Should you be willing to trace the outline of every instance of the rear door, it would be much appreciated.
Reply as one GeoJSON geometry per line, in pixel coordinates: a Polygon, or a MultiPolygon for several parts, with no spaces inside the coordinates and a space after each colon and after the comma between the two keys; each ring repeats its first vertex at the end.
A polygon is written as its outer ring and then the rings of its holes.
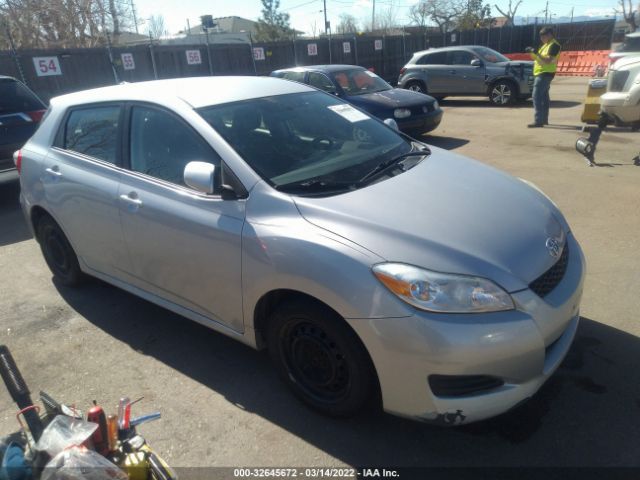
{"type": "MultiPolygon", "coordinates": [[[[172,111],[150,104],[132,104],[127,107],[128,139],[125,149],[129,169],[123,174],[118,198],[123,230],[131,261],[133,283],[146,291],[239,332],[243,331],[241,291],[241,234],[244,222],[244,200],[223,200],[219,193],[207,195],[192,190],[183,183],[183,171],[188,162],[197,161],[212,163],[220,173],[222,163],[221,158],[203,137],[184,120],[172,111]]],[[[218,172],[218,187],[221,179],[218,172]]]]}
{"type": "Polygon", "coordinates": [[[54,217],[64,230],[81,262],[91,269],[111,276],[120,277],[121,272],[128,269],[128,257],[121,230],[117,199],[118,185],[120,179],[122,111],[122,105],[118,103],[105,103],[72,108],[67,112],[60,126],[54,145],[43,162],[44,167],[41,179],[48,207],[54,217]]]}
{"type": "Polygon", "coordinates": [[[36,130],[46,108],[42,101],[35,96],[30,90],[21,83],[11,78],[0,78],[0,172],[14,168],[12,157],[13,152],[21,148],[36,130]]]}
{"type": "Polygon", "coordinates": [[[426,54],[416,62],[417,68],[424,73],[423,77],[426,77],[427,89],[428,94],[450,94],[449,69],[447,62],[447,57],[446,52],[435,52],[426,54]]]}

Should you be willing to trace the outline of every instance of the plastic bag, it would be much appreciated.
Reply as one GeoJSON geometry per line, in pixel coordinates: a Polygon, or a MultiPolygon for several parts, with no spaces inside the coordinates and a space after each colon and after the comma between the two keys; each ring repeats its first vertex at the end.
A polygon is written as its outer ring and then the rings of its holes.
{"type": "Polygon", "coordinates": [[[56,455],[46,466],[41,475],[41,480],[128,480],[127,474],[110,461],[93,450],[89,450],[83,447],[72,447],[56,455]]]}
{"type": "Polygon", "coordinates": [[[47,452],[51,457],[55,457],[59,453],[70,446],[80,445],[88,439],[98,427],[97,423],[88,422],[63,415],[58,415],[50,423],[43,432],[35,447],[37,450],[47,452]]]}

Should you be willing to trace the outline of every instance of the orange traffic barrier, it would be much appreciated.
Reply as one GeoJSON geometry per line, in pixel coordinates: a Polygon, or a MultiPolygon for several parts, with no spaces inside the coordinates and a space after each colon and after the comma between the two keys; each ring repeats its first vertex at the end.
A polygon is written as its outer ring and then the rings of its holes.
{"type": "MultiPolygon", "coordinates": [[[[565,51],[561,52],[558,62],[557,75],[562,76],[606,76],[609,60],[609,56],[610,50],[596,50],[592,51],[565,51]]],[[[525,53],[513,53],[504,55],[512,60],[531,60],[530,54],[525,53]]]]}

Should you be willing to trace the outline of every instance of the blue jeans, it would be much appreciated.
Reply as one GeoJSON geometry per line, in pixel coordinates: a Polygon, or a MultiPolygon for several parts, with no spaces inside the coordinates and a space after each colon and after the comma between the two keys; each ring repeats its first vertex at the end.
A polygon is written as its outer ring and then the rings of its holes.
{"type": "Polygon", "coordinates": [[[553,76],[549,74],[541,74],[536,76],[534,80],[533,90],[534,120],[536,124],[543,124],[548,123],[550,100],[549,92],[551,83],[553,76]]]}

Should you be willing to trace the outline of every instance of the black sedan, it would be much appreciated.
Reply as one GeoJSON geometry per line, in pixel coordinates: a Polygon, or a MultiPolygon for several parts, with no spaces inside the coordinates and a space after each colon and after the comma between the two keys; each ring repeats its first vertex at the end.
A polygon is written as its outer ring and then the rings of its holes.
{"type": "Polygon", "coordinates": [[[443,112],[434,98],[424,94],[407,90],[394,88],[374,73],[364,68],[351,65],[316,65],[277,70],[270,75],[310,85],[336,95],[348,102],[373,115],[383,120],[390,118],[394,119],[401,130],[410,134],[417,135],[434,130],[440,124],[443,112]]]}
{"type": "Polygon", "coordinates": [[[41,100],[22,83],[12,77],[0,76],[0,178],[11,174],[15,168],[13,161],[13,153],[21,148],[24,143],[30,138],[38,127],[47,107],[41,100]]]}

